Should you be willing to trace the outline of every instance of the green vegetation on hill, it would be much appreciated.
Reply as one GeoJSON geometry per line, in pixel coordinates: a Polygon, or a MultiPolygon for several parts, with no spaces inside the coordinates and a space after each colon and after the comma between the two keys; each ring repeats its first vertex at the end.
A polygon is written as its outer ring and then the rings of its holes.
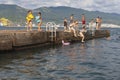
{"type": "Polygon", "coordinates": [[[14,22],[14,24],[20,23],[24,23],[21,21],[25,21],[24,15],[25,17],[26,13],[27,10],[18,6],[14,5],[8,5],[0,4],[0,18],[4,17],[5,18],[9,19],[10,21],[14,22]]]}
{"type": "MultiPolygon", "coordinates": [[[[83,14],[84,13],[88,22],[93,18],[97,18],[95,17],[99,16],[103,18],[103,22],[105,23],[109,23],[120,24],[119,22],[120,20],[120,14],[109,13],[105,13],[96,11],[88,11],[81,9],[74,8],[61,6],[59,7],[43,7],[36,9],[33,10],[33,14],[36,15],[38,15],[36,14],[40,11],[42,13],[43,23],[45,24],[46,22],[53,21],[57,23],[62,23],[65,16],[66,17],[69,19],[70,15],[73,14],[74,14],[75,19],[76,19],[80,20],[81,18],[81,14],[83,14]]],[[[5,18],[6,18],[14,23],[14,25],[17,24],[21,24],[25,25],[25,18],[28,10],[19,6],[15,5],[10,5],[0,4],[0,18],[4,17],[5,18]]]]}
{"type": "Polygon", "coordinates": [[[120,18],[120,16],[119,18],[120,14],[108,13],[101,12],[97,11],[88,11],[81,9],[74,8],[61,6],[59,7],[43,7],[33,10],[36,12],[37,11],[41,11],[43,14],[44,20],[47,21],[52,20],[59,23],[59,22],[63,22],[62,19],[63,21],[64,17],[67,17],[69,20],[70,15],[73,14],[74,14],[74,17],[79,20],[81,20],[81,15],[84,14],[85,14],[86,18],[88,22],[92,19],[94,18],[94,19],[99,16],[102,17],[104,23],[109,23],[120,24],[119,22],[120,18]]]}

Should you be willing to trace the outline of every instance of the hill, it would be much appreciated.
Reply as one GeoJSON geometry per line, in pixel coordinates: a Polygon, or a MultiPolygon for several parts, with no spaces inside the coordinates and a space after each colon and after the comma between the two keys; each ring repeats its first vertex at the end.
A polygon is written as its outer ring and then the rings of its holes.
{"type": "MultiPolygon", "coordinates": [[[[42,13],[42,17],[45,25],[45,23],[51,21],[55,21],[57,23],[62,23],[65,16],[66,17],[69,19],[70,15],[73,14],[74,14],[74,17],[79,20],[81,19],[81,14],[83,14],[84,13],[88,22],[93,18],[97,18],[95,17],[99,16],[103,18],[103,22],[105,23],[109,23],[120,24],[120,16],[119,18],[120,14],[111,13],[107,13],[96,11],[89,11],[81,9],[68,7],[62,6],[58,6],[60,7],[41,7],[33,10],[33,14],[36,15],[38,14],[36,13],[40,11],[42,13]]],[[[25,25],[25,17],[28,10],[29,9],[26,9],[16,5],[10,5],[0,4],[0,18],[2,18],[3,17],[8,19],[16,24],[21,24],[25,25]]]]}
{"type": "Polygon", "coordinates": [[[20,23],[24,23],[22,21],[26,20],[25,19],[24,17],[26,14],[27,9],[25,9],[19,6],[15,5],[10,5],[0,4],[0,18],[6,18],[15,23],[15,24],[20,23]]]}
{"type": "Polygon", "coordinates": [[[79,20],[81,19],[81,15],[84,14],[85,14],[87,20],[89,23],[90,20],[99,16],[103,18],[103,22],[108,23],[120,24],[119,22],[120,18],[120,16],[119,18],[120,14],[111,13],[107,13],[96,11],[89,11],[81,9],[74,8],[62,6],[58,7],[42,7],[34,10],[34,12],[41,11],[43,14],[43,18],[44,16],[45,21],[52,20],[56,22],[63,22],[61,21],[65,18],[63,17],[67,17],[69,20],[70,15],[73,14],[74,14],[74,17],[79,20]]]}

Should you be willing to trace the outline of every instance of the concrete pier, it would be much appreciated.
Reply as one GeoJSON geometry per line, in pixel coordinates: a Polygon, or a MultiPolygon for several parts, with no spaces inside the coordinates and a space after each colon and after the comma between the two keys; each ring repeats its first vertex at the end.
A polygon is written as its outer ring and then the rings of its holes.
{"type": "MultiPolygon", "coordinates": [[[[0,51],[14,50],[17,49],[21,48],[22,49],[34,46],[43,45],[54,44],[61,43],[62,38],[64,40],[77,41],[81,41],[81,37],[77,36],[79,37],[75,37],[74,38],[73,33],[69,32],[59,31],[56,32],[56,37],[52,36],[54,37],[51,36],[51,32],[47,31],[49,32],[44,31],[38,32],[40,31],[27,31],[29,32],[22,30],[12,30],[14,31],[8,30],[4,30],[0,31],[0,51]]],[[[94,32],[94,36],[91,31],[87,31],[87,33],[85,33],[85,40],[91,40],[89,39],[99,38],[106,37],[110,36],[110,31],[108,30],[97,30],[94,32]]]]}

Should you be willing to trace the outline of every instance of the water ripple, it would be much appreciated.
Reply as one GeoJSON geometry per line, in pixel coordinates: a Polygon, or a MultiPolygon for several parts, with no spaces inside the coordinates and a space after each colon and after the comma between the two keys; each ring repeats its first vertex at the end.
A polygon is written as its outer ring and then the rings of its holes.
{"type": "Polygon", "coordinates": [[[117,34],[120,34],[119,29],[112,29],[111,36],[111,37],[109,40],[105,38],[99,39],[95,39],[88,41],[86,41],[83,45],[82,43],[78,43],[72,44],[68,46],[61,46],[51,47],[45,49],[39,48],[31,50],[15,52],[11,53],[4,54],[0,54],[0,80],[119,80],[120,78],[120,54],[119,35],[117,34]]]}

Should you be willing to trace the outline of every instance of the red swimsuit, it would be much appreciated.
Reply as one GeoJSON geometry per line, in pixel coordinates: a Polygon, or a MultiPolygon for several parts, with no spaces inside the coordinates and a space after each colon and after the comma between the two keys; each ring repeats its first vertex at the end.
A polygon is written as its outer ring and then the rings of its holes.
{"type": "Polygon", "coordinates": [[[85,24],[87,22],[84,20],[83,19],[82,24],[85,24]]]}

